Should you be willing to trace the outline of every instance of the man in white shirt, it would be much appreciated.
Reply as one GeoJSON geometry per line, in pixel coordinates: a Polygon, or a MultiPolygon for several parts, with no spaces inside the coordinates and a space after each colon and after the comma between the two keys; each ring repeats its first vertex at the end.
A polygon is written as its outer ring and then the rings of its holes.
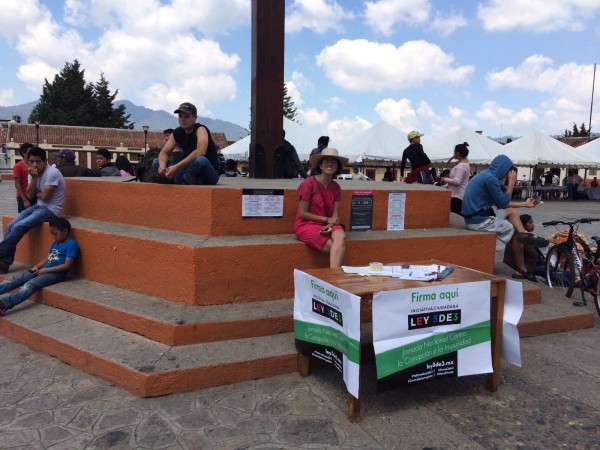
{"type": "Polygon", "coordinates": [[[368,179],[367,178],[364,174],[359,172],[358,167],[353,167],[352,181],[353,180],[360,180],[364,181],[368,179]]]}
{"type": "Polygon", "coordinates": [[[66,194],[66,185],[63,177],[59,170],[47,164],[47,152],[39,147],[33,147],[29,152],[29,183],[26,194],[29,199],[37,198],[37,204],[31,206],[20,213],[7,225],[3,239],[0,243],[0,273],[7,273],[14,259],[17,244],[29,230],[42,223],[56,220],[60,215],[62,211],[66,194]]]}

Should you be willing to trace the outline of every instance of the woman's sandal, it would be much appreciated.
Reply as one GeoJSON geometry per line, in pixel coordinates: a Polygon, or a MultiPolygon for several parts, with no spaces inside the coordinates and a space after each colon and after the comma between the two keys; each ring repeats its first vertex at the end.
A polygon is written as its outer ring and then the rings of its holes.
{"type": "Polygon", "coordinates": [[[520,279],[527,280],[533,282],[538,282],[537,278],[535,275],[517,268],[515,269],[518,273],[517,274],[513,274],[512,277],[514,279],[520,279]]]}

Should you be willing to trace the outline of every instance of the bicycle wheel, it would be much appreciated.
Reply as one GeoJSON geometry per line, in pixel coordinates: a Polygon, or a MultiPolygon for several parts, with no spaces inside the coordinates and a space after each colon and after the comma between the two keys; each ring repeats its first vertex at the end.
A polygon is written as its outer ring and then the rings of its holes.
{"type": "Polygon", "coordinates": [[[576,273],[573,258],[566,245],[554,245],[547,253],[545,266],[546,278],[548,285],[553,288],[558,286],[567,297],[571,297],[575,286],[576,273]]]}
{"type": "Polygon", "coordinates": [[[592,296],[593,294],[594,299],[594,303],[597,310],[598,315],[600,316],[600,273],[593,273],[592,275],[594,278],[593,282],[595,283],[593,287],[592,296]]]}

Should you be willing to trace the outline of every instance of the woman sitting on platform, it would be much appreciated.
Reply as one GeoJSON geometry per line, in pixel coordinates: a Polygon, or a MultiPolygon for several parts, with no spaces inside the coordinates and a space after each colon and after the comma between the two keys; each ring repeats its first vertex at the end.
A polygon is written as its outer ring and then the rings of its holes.
{"type": "Polygon", "coordinates": [[[462,144],[457,144],[454,149],[454,153],[452,158],[448,162],[452,161],[452,159],[457,159],[458,163],[454,166],[447,177],[441,177],[441,181],[443,184],[447,184],[451,193],[451,212],[461,215],[462,205],[462,201],[468,181],[469,181],[470,167],[467,157],[469,153],[468,144],[469,143],[465,142],[462,144]]]}
{"type": "Polygon", "coordinates": [[[334,180],[341,172],[343,167],[348,163],[348,159],[339,156],[336,148],[325,148],[322,152],[311,156],[309,162],[310,167],[314,168],[314,175],[307,178],[298,188],[298,195],[299,201],[294,230],[297,238],[311,247],[330,254],[330,268],[339,268],[343,264],[345,253],[345,241],[346,237],[344,229],[339,223],[339,205],[341,198],[341,189],[338,183],[334,180]]]}

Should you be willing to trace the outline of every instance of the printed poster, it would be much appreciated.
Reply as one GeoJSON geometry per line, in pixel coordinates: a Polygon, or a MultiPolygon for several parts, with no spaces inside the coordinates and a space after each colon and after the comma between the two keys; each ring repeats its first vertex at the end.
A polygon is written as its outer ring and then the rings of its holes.
{"type": "Polygon", "coordinates": [[[295,289],[294,312],[294,329],[297,350],[305,355],[309,355],[332,365],[342,374],[349,393],[358,399],[359,391],[360,323],[360,297],[356,296],[298,270],[294,270],[294,285],[295,289]]]}
{"type": "Polygon", "coordinates": [[[389,192],[388,199],[388,210],[387,231],[404,230],[405,207],[406,199],[406,192],[389,192]]]}
{"type": "Polygon", "coordinates": [[[350,231],[368,231],[372,229],[373,209],[373,191],[363,191],[357,190],[352,192],[351,203],[350,226],[350,231]]]}
{"type": "Polygon", "coordinates": [[[373,337],[376,360],[377,376],[380,388],[427,381],[438,378],[462,376],[492,372],[490,321],[490,280],[478,282],[422,287],[374,293],[373,298],[373,337]]]}
{"type": "Polygon", "coordinates": [[[251,217],[283,217],[284,191],[283,189],[243,189],[242,194],[242,217],[246,218],[251,217]]]}

